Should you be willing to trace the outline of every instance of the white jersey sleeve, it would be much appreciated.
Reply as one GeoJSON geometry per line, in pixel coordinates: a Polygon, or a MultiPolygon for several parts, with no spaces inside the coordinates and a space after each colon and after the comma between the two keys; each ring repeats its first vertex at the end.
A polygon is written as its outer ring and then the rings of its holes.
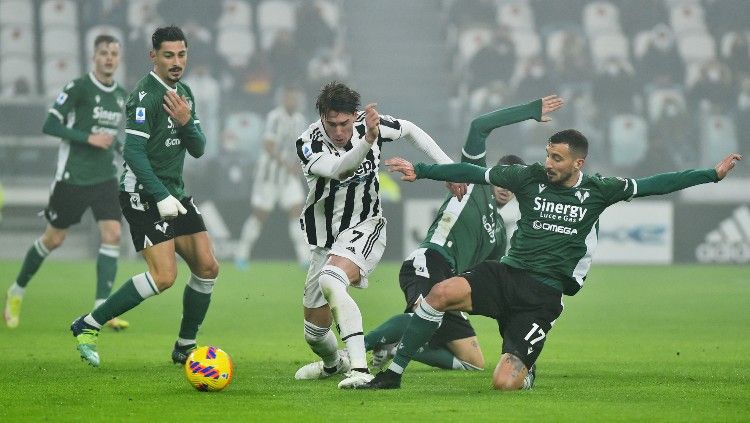
{"type": "Polygon", "coordinates": [[[343,180],[351,176],[360,165],[373,145],[361,139],[352,138],[351,149],[341,154],[331,148],[328,144],[324,143],[320,134],[321,128],[313,125],[297,140],[297,153],[305,173],[338,180],[343,180]]]}
{"type": "Polygon", "coordinates": [[[434,140],[433,138],[418,126],[410,121],[403,119],[397,119],[387,115],[381,115],[380,124],[380,136],[383,141],[391,141],[405,137],[418,149],[423,152],[435,162],[441,164],[448,164],[453,162],[434,140]]]}

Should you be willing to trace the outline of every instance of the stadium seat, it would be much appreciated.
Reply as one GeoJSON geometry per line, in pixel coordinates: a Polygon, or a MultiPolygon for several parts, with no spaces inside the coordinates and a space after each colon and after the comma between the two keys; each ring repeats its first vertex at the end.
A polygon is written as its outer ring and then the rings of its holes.
{"type": "Polygon", "coordinates": [[[462,30],[458,36],[458,62],[459,68],[463,68],[476,53],[478,51],[487,44],[490,43],[493,37],[493,33],[491,29],[484,27],[474,27],[462,30]]]}
{"type": "Polygon", "coordinates": [[[128,4],[127,15],[127,20],[128,26],[134,29],[143,27],[145,25],[154,22],[159,22],[162,20],[158,17],[157,10],[157,6],[160,0],[130,0],[126,3],[128,4]]]}
{"type": "Polygon", "coordinates": [[[647,92],[647,101],[648,117],[651,122],[655,122],[660,118],[663,108],[666,99],[671,99],[677,101],[684,109],[686,106],[686,101],[684,92],[680,86],[676,86],[672,87],[669,87],[653,89],[647,92]]]}
{"type": "Polygon", "coordinates": [[[220,30],[224,28],[235,27],[242,27],[250,29],[252,26],[252,10],[249,4],[243,1],[237,0],[224,0],[222,3],[222,12],[217,22],[217,28],[220,30]]]}
{"type": "Polygon", "coordinates": [[[730,152],[738,151],[738,144],[737,133],[735,123],[731,117],[724,115],[709,115],[704,116],[700,119],[701,125],[700,149],[701,153],[700,162],[700,166],[713,167],[730,152]]]}
{"type": "Polygon", "coordinates": [[[612,32],[610,33],[602,33],[592,36],[590,40],[591,55],[595,65],[599,65],[603,63],[608,59],[612,58],[616,58],[629,61],[629,50],[628,39],[622,33],[612,32]]]}
{"type": "Polygon", "coordinates": [[[4,0],[0,2],[0,26],[7,24],[16,24],[24,26],[33,26],[34,19],[33,14],[33,3],[27,0],[4,0]]]}
{"type": "Polygon", "coordinates": [[[642,117],[631,114],[624,114],[612,117],[609,126],[610,156],[610,160],[613,165],[620,167],[628,167],[638,163],[643,160],[648,149],[648,124],[642,117]]]}
{"type": "Polygon", "coordinates": [[[41,27],[47,29],[53,26],[58,26],[70,28],[78,28],[78,16],[76,3],[71,0],[45,0],[41,5],[40,21],[41,27]]]}
{"type": "Polygon", "coordinates": [[[498,4],[498,24],[510,28],[511,30],[528,31],[533,31],[535,28],[533,10],[528,3],[528,1],[520,0],[515,1],[505,2],[498,4]]]}
{"type": "Polygon", "coordinates": [[[78,32],[75,28],[54,27],[53,28],[45,29],[42,34],[42,50],[44,55],[63,55],[76,58],[80,57],[78,32]]]}
{"type": "Polygon", "coordinates": [[[632,46],[633,54],[636,59],[641,59],[646,53],[654,37],[652,30],[647,30],[638,32],[633,38],[632,42],[632,46]]]}
{"type": "Polygon", "coordinates": [[[0,54],[3,58],[7,55],[23,55],[33,57],[34,53],[34,34],[31,27],[24,26],[16,24],[4,25],[0,31],[0,54]]]}
{"type": "Polygon", "coordinates": [[[264,122],[261,116],[252,112],[239,112],[228,115],[224,123],[224,137],[237,137],[241,150],[252,153],[254,157],[259,150],[262,136],[264,129],[264,122]]]}
{"type": "Polygon", "coordinates": [[[220,30],[216,41],[217,51],[227,62],[230,66],[237,67],[247,65],[250,59],[255,53],[255,40],[253,35],[249,28],[235,27],[227,27],[220,30]]]}
{"type": "Polygon", "coordinates": [[[17,96],[15,89],[17,82],[21,79],[25,79],[29,87],[32,94],[35,92],[36,78],[36,66],[33,57],[25,56],[13,56],[3,55],[3,59],[0,62],[0,96],[5,98],[17,96]]]}
{"type": "Polygon", "coordinates": [[[43,69],[44,93],[50,98],[55,95],[70,81],[79,77],[82,73],[80,69],[80,64],[77,58],[74,60],[67,56],[46,56],[44,60],[43,69]]]}
{"type": "Polygon", "coordinates": [[[707,28],[705,22],[705,14],[703,9],[699,2],[682,2],[673,6],[670,10],[670,24],[676,34],[695,32],[706,32],[707,28]]]}
{"type": "Polygon", "coordinates": [[[588,4],[584,7],[582,15],[583,26],[586,33],[590,36],[594,34],[605,32],[621,32],[619,13],[619,9],[613,4],[607,1],[596,1],[588,4]]]}
{"type": "Polygon", "coordinates": [[[260,3],[257,10],[258,16],[259,34],[261,41],[261,46],[265,51],[272,46],[277,33],[281,30],[286,30],[290,32],[294,32],[296,25],[295,9],[292,3],[284,0],[267,0],[260,3]]]}
{"type": "Polygon", "coordinates": [[[722,35],[720,43],[720,50],[722,58],[727,58],[731,56],[731,50],[733,46],[736,39],[742,35],[743,35],[748,39],[750,39],[750,31],[745,32],[743,33],[732,31],[726,33],[722,35]]]}
{"type": "Polygon", "coordinates": [[[517,57],[523,61],[525,61],[533,57],[541,55],[542,49],[541,41],[539,35],[534,31],[515,30],[517,31],[512,31],[510,35],[513,40],[517,57]]]}
{"type": "Polygon", "coordinates": [[[716,58],[716,50],[714,38],[708,32],[695,32],[691,33],[678,35],[678,49],[682,58],[687,64],[694,63],[703,63],[716,58]]]}

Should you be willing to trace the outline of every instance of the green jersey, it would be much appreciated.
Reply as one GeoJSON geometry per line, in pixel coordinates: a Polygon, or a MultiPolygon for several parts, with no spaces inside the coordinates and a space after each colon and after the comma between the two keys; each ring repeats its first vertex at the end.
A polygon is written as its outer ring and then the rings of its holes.
{"type": "Polygon", "coordinates": [[[541,281],[569,295],[574,295],[582,287],[592,260],[592,256],[597,244],[599,216],[607,207],[619,201],[640,197],[665,194],[700,184],[719,181],[715,169],[697,169],[655,175],[647,178],[631,179],[595,176],[581,174],[576,184],[570,188],[549,183],[544,166],[539,163],[528,166],[517,165],[505,166],[496,166],[490,169],[466,164],[440,165],[427,165],[420,163],[415,166],[417,177],[444,180],[491,184],[504,187],[514,192],[518,201],[521,216],[508,253],[501,261],[511,266],[527,270],[541,281]]]}
{"type": "MultiPolygon", "coordinates": [[[[460,273],[480,262],[486,260],[498,260],[504,254],[506,236],[504,224],[499,215],[491,186],[472,184],[467,187],[467,192],[461,202],[451,195],[442,204],[428,231],[426,238],[420,243],[420,247],[433,249],[441,254],[451,266],[456,273],[460,273]]],[[[479,159],[468,159],[464,154],[461,162],[472,162],[478,165],[485,165],[485,157],[483,153],[479,159]]]]}
{"type": "Polygon", "coordinates": [[[159,201],[171,195],[179,199],[186,197],[182,175],[185,152],[190,149],[190,136],[186,136],[186,128],[196,128],[199,122],[195,112],[195,102],[190,88],[182,82],[177,82],[173,88],[166,84],[157,74],[152,71],[137,83],[128,100],[126,110],[127,117],[125,131],[127,135],[124,154],[125,161],[123,173],[120,180],[120,191],[150,195],[159,201]],[[186,97],[191,109],[192,121],[180,128],[163,108],[165,94],[168,90],[175,91],[180,96],[186,97]],[[135,156],[134,151],[145,154],[147,161],[141,155],[135,156]]]}
{"type": "Polygon", "coordinates": [[[92,72],[68,83],[57,97],[48,113],[56,118],[68,129],[63,136],[58,155],[58,164],[55,176],[56,180],[75,185],[93,185],[116,177],[116,169],[114,162],[114,150],[116,142],[106,149],[99,148],[88,144],[88,135],[92,133],[108,133],[116,138],[121,131],[124,120],[124,109],[127,92],[116,83],[107,86],[98,81],[92,72]]]}
{"type": "MultiPolygon", "coordinates": [[[[506,228],[498,211],[492,188],[483,184],[471,184],[461,203],[454,197],[448,197],[441,206],[420,247],[436,250],[446,259],[456,273],[460,273],[484,260],[498,260],[504,254],[506,247],[506,228]]],[[[462,152],[462,162],[482,166],[486,166],[486,139],[494,129],[529,119],[541,120],[542,100],[536,100],[527,104],[497,110],[473,119],[462,152]]]]}

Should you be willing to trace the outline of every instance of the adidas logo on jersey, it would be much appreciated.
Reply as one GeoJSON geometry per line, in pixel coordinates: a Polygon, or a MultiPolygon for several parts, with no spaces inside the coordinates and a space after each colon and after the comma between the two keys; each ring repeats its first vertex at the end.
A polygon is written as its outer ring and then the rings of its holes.
{"type": "Polygon", "coordinates": [[[354,247],[353,246],[350,246],[346,247],[347,250],[354,254],[356,254],[356,251],[354,247]]]}
{"type": "Polygon", "coordinates": [[[696,248],[695,253],[696,258],[699,262],[718,263],[746,263],[750,262],[750,209],[746,204],[734,210],[732,215],[718,223],[718,227],[707,234],[703,243],[699,244],[696,248]]]}

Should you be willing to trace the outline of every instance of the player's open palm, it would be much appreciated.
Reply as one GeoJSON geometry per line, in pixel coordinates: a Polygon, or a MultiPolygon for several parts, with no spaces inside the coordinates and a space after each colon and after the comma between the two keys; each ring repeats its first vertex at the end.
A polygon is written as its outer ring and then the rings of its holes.
{"type": "Polygon", "coordinates": [[[731,153],[716,165],[715,169],[717,173],[719,180],[722,180],[735,166],[736,162],[742,160],[742,155],[737,153],[731,153]]]}
{"type": "Polygon", "coordinates": [[[111,134],[103,133],[93,133],[88,136],[87,142],[91,145],[98,148],[105,149],[109,148],[113,142],[114,138],[111,134]]]}
{"type": "Polygon", "coordinates": [[[164,101],[163,105],[164,109],[175,122],[180,126],[187,124],[191,116],[191,109],[185,97],[181,97],[174,91],[168,90],[164,97],[164,101]]]}
{"type": "Polygon", "coordinates": [[[552,119],[548,115],[553,112],[561,108],[564,104],[564,100],[556,95],[553,94],[542,98],[542,105],[541,122],[548,122],[552,119]]]}
{"type": "Polygon", "coordinates": [[[365,122],[367,130],[366,135],[366,141],[372,144],[378,138],[379,132],[379,126],[380,118],[378,113],[376,109],[377,103],[369,103],[365,108],[365,122]]]}
{"type": "Polygon", "coordinates": [[[390,172],[399,172],[403,174],[400,180],[409,181],[411,182],[416,180],[416,174],[414,168],[411,162],[399,157],[396,157],[385,160],[385,163],[388,168],[390,172]]]}

